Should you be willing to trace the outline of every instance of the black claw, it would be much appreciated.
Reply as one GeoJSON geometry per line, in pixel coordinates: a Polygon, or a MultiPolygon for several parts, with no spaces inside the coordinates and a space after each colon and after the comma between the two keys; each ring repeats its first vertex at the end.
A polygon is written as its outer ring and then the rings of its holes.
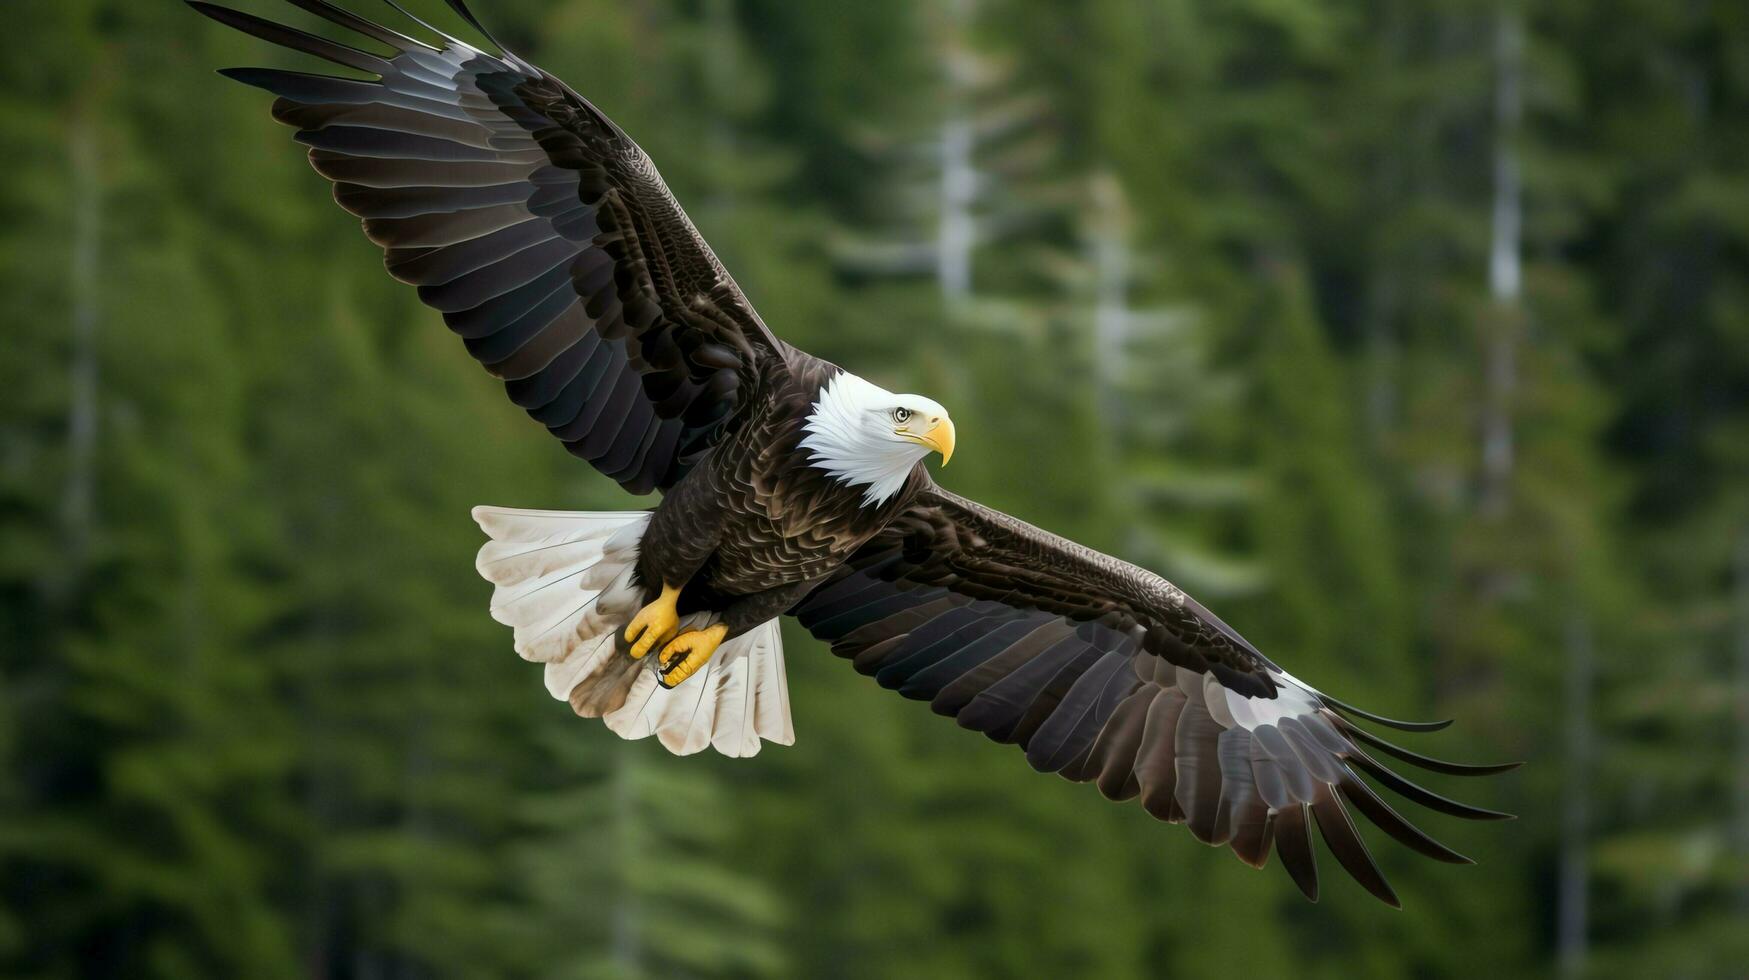
{"type": "Polygon", "coordinates": [[[657,671],[658,683],[663,689],[671,690],[678,684],[669,684],[668,678],[674,670],[680,666],[686,659],[686,654],[678,653],[671,657],[667,662],[663,662],[659,652],[653,652],[652,655],[657,657],[657,671]]]}

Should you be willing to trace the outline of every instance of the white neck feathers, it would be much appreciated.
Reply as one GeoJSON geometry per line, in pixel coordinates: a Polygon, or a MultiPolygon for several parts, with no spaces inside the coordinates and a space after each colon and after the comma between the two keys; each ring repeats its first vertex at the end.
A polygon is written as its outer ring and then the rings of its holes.
{"type": "Polygon", "coordinates": [[[901,490],[913,468],[931,450],[915,442],[895,435],[889,410],[895,395],[847,371],[837,375],[823,387],[803,428],[807,433],[799,446],[810,451],[809,464],[821,469],[846,486],[864,487],[863,506],[879,506],[901,490]]]}

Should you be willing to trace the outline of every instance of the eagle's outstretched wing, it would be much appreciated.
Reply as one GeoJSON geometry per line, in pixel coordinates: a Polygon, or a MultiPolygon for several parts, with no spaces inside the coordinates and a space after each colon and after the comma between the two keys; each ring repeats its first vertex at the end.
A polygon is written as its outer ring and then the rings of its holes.
{"type": "MultiPolygon", "coordinates": [[[[417,286],[421,300],[438,310],[475,358],[506,383],[509,396],[577,454],[636,494],[670,486],[720,437],[759,372],[777,367],[783,351],[669,192],[645,153],[603,114],[558,80],[509,52],[494,56],[435,30],[439,47],[411,38],[321,0],[288,1],[391,50],[379,55],[209,3],[189,0],[201,13],[253,35],[376,77],[372,81],[260,68],[226,69],[225,75],[275,93],[274,117],[296,127],[316,170],[333,182],[337,203],[362,218],[366,234],[385,249],[390,274],[417,286]]],[[[480,27],[458,0],[448,0],[458,14],[480,27]]]]}
{"type": "Polygon", "coordinates": [[[1138,798],[1152,816],[1186,824],[1198,841],[1229,846],[1244,862],[1262,867],[1273,845],[1299,889],[1315,900],[1318,886],[1310,829],[1314,823],[1342,866],[1373,894],[1394,906],[1398,901],[1357,832],[1348,804],[1406,846],[1441,861],[1469,863],[1407,822],[1356,774],[1358,769],[1407,799],[1455,816],[1484,820],[1508,816],[1454,802],[1411,783],[1379,763],[1368,749],[1438,772],[1467,776],[1503,771],[1514,766],[1466,766],[1425,758],[1361,730],[1348,715],[1415,731],[1444,726],[1389,721],[1337,702],[1285,673],[1202,606],[1158,576],[936,487],[930,487],[896,520],[792,611],[805,627],[882,684],[1000,742],[1016,743],[1034,768],[1096,785],[1109,800],[1138,798]]]}

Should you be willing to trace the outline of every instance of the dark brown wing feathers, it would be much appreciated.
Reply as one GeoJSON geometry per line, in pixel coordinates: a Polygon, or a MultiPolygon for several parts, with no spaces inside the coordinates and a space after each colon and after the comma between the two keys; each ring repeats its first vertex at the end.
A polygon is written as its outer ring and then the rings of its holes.
{"type": "Polygon", "coordinates": [[[1481,776],[1513,766],[1463,766],[1421,756],[1362,730],[1343,713],[1376,718],[1324,698],[1277,669],[1224,623],[1156,576],[1083,548],[934,487],[926,487],[908,510],[793,611],[803,625],[878,682],[996,740],[1020,745],[1033,768],[1093,784],[1110,800],[1136,799],[1158,819],[1185,824],[1198,841],[1227,846],[1245,863],[1261,867],[1273,848],[1301,892],[1316,899],[1319,880],[1310,836],[1314,825],[1340,866],[1381,901],[1398,904],[1351,816],[1355,810],[1405,846],[1441,861],[1468,862],[1409,823],[1356,774],[1361,771],[1407,799],[1455,816],[1484,820],[1505,816],[1446,799],[1404,779],[1367,755],[1366,746],[1438,773],[1481,776]]]}
{"type": "MultiPolygon", "coordinates": [[[[782,352],[634,142],[577,93],[510,52],[488,55],[438,32],[442,46],[425,43],[320,0],[287,0],[393,51],[384,56],[212,4],[191,0],[203,15],[267,40],[377,77],[370,81],[268,69],[228,69],[223,74],[278,95],[273,115],[296,128],[316,170],[333,181],[336,202],[360,218],[393,275],[416,286],[421,300],[441,313],[475,358],[504,382],[511,399],[579,454],[634,493],[672,486],[721,436],[759,372],[783,369],[782,352]]],[[[486,31],[462,4],[450,4],[472,27],[486,31]]]]}

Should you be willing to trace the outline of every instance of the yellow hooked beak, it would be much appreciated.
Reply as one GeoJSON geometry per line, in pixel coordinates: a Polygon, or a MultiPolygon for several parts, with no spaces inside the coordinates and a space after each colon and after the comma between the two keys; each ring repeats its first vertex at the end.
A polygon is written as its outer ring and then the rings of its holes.
{"type": "Polygon", "coordinates": [[[950,418],[943,416],[930,425],[929,429],[921,434],[908,434],[909,438],[941,454],[942,458],[942,466],[946,466],[950,460],[955,448],[955,426],[950,418]]]}

